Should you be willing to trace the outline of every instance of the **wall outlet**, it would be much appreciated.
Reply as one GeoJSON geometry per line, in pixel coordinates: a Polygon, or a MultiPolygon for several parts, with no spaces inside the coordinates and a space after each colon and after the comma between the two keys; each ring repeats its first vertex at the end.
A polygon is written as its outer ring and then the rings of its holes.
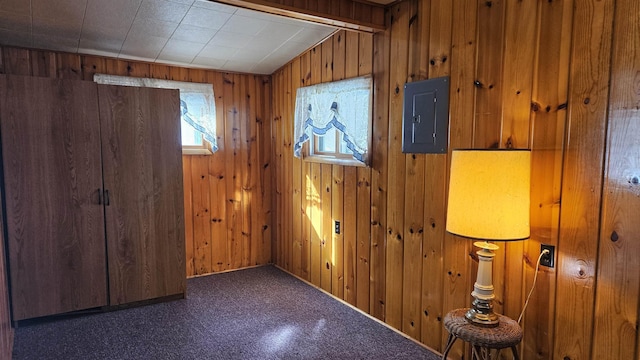
{"type": "Polygon", "coordinates": [[[540,250],[541,254],[544,250],[548,250],[550,252],[547,254],[543,255],[540,261],[540,265],[552,268],[554,267],[555,251],[555,246],[551,245],[543,244],[541,244],[541,248],[540,250]]]}
{"type": "Polygon", "coordinates": [[[340,234],[341,232],[341,225],[339,221],[335,221],[335,234],[340,234]]]}

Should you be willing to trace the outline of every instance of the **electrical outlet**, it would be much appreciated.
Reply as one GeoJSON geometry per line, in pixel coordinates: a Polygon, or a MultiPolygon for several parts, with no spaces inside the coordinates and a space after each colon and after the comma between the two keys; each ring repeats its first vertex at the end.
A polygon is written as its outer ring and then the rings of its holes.
{"type": "Polygon", "coordinates": [[[555,251],[555,246],[551,245],[543,244],[541,244],[541,248],[540,250],[541,254],[544,250],[548,250],[550,252],[547,254],[543,255],[540,261],[540,265],[552,268],[554,267],[555,251]]]}
{"type": "Polygon", "coordinates": [[[335,232],[336,234],[340,234],[341,230],[341,225],[339,221],[335,221],[335,232]]]}

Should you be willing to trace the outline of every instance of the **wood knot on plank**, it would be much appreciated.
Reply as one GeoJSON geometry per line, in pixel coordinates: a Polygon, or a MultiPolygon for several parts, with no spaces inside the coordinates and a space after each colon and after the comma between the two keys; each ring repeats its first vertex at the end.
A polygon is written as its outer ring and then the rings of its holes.
{"type": "Polygon", "coordinates": [[[540,104],[536,102],[532,102],[531,105],[531,110],[534,112],[536,112],[540,110],[540,104]]]}
{"type": "Polygon", "coordinates": [[[505,145],[506,148],[509,149],[513,149],[514,147],[513,141],[512,137],[509,137],[506,142],[505,145]]]}
{"type": "Polygon", "coordinates": [[[482,88],[484,87],[483,83],[478,80],[475,80],[474,82],[474,86],[477,88],[482,88]]]}
{"type": "Polygon", "coordinates": [[[588,97],[584,99],[583,102],[585,105],[589,104],[590,102],[590,98],[588,97]]]}
{"type": "Polygon", "coordinates": [[[418,15],[416,14],[412,16],[409,21],[409,26],[410,28],[417,19],[418,19],[418,15]]]}
{"type": "Polygon", "coordinates": [[[492,1],[486,1],[485,4],[485,6],[489,7],[490,8],[491,8],[493,4],[492,5],[492,1]]]}
{"type": "Polygon", "coordinates": [[[613,231],[610,237],[611,241],[613,242],[617,242],[619,239],[619,237],[616,231],[613,231]]]}

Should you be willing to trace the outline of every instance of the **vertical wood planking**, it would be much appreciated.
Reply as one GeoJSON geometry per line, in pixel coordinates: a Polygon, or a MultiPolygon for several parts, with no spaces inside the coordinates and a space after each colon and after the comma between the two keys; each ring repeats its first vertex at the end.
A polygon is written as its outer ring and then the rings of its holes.
{"type": "Polygon", "coordinates": [[[563,336],[556,336],[554,346],[554,358],[591,359],[596,267],[599,229],[599,214],[601,203],[602,179],[610,69],[611,39],[614,1],[583,1],[574,3],[574,19],[582,20],[573,22],[569,96],[569,120],[564,159],[562,185],[562,204],[560,216],[560,234],[557,266],[558,275],[557,288],[562,289],[556,293],[556,308],[555,333],[563,336]]]}
{"type": "MultiPolygon", "coordinates": [[[[191,211],[192,215],[194,255],[194,275],[208,274],[214,271],[213,250],[211,228],[211,218],[212,206],[211,202],[210,185],[209,156],[190,156],[192,173],[190,178],[186,180],[191,182],[190,188],[191,192],[192,207],[191,211]]],[[[206,82],[206,76],[203,70],[196,70],[192,69],[184,71],[169,70],[169,73],[174,80],[181,81],[206,82]]],[[[132,69],[131,65],[126,68],[132,69]]]]}
{"type": "Polygon", "coordinates": [[[274,87],[279,91],[274,93],[273,100],[274,111],[273,112],[273,128],[271,136],[273,147],[273,159],[275,180],[273,204],[272,206],[277,215],[274,220],[273,239],[272,245],[273,259],[275,263],[286,269],[282,252],[282,219],[284,215],[283,208],[283,171],[282,122],[282,99],[284,90],[283,77],[282,71],[274,74],[274,87]]]}
{"type": "MultiPolygon", "coordinates": [[[[531,222],[531,237],[525,244],[525,289],[529,289],[532,285],[535,267],[541,243],[558,246],[558,232],[560,211],[563,145],[567,113],[566,109],[569,78],[569,64],[571,37],[572,1],[562,2],[540,2],[538,12],[539,26],[532,95],[531,120],[533,129],[531,139],[532,161],[531,222]]],[[[554,329],[556,269],[542,268],[538,275],[536,289],[532,296],[523,320],[524,336],[522,344],[524,358],[534,357],[549,358],[553,349],[554,329]]]]}
{"type": "MultiPolygon", "coordinates": [[[[388,191],[387,181],[388,175],[388,158],[389,104],[386,100],[389,96],[390,84],[390,49],[391,29],[373,34],[373,55],[374,93],[372,155],[371,188],[371,224],[370,277],[370,299],[369,303],[371,315],[383,321],[385,320],[386,306],[386,228],[387,197],[388,191]]],[[[386,19],[390,21],[391,16],[388,12],[386,19]]]]}
{"type": "MultiPolygon", "coordinates": [[[[458,148],[471,148],[473,138],[475,61],[477,50],[477,2],[461,0],[455,0],[453,4],[452,15],[451,70],[449,148],[445,173],[445,189],[448,184],[448,172],[450,161],[450,150],[458,148]]],[[[470,267],[469,254],[471,247],[468,240],[445,233],[443,245],[443,271],[442,310],[444,314],[454,309],[469,306],[472,281],[470,277],[470,267]]],[[[463,351],[463,347],[460,343],[455,345],[450,354],[455,358],[461,358],[463,351]]],[[[448,334],[443,330],[442,344],[439,348],[443,348],[448,334]]]]}
{"type": "MultiPolygon", "coordinates": [[[[356,167],[350,166],[344,166],[344,196],[343,223],[342,227],[344,243],[344,300],[355,306],[357,305],[357,298],[358,294],[356,285],[357,271],[357,233],[358,222],[357,217],[363,215],[363,213],[357,214],[357,207],[357,171],[356,167]]],[[[358,76],[359,60],[359,35],[355,32],[345,32],[343,40],[344,44],[344,78],[352,78],[358,76]]],[[[368,300],[368,292],[365,294],[368,300]]]]}
{"type": "MultiPolygon", "coordinates": [[[[444,274],[443,261],[443,242],[445,238],[446,188],[446,176],[425,176],[424,217],[424,231],[422,251],[423,266],[422,271],[421,341],[427,345],[437,350],[441,350],[442,324],[441,320],[444,314],[442,307],[442,296],[437,296],[434,289],[441,289],[443,285],[444,274]]],[[[428,52],[423,51],[422,59],[430,59],[427,66],[429,78],[450,75],[451,71],[450,67],[452,54],[453,2],[440,0],[432,2],[429,8],[424,3],[420,13],[423,18],[429,17],[429,22],[423,23],[421,34],[429,36],[429,43],[428,52]]],[[[443,174],[447,174],[447,156],[432,154],[427,154],[425,160],[425,168],[427,172],[443,174]]],[[[426,65],[420,63],[420,70],[426,65]]]]}
{"type": "Polygon", "coordinates": [[[251,107],[251,99],[250,94],[247,90],[251,77],[245,76],[238,76],[239,89],[238,98],[237,97],[239,122],[241,126],[239,130],[239,158],[241,166],[240,179],[240,201],[241,217],[240,221],[241,247],[241,267],[253,265],[251,261],[251,244],[250,240],[251,234],[251,214],[250,209],[247,205],[251,203],[252,195],[252,165],[250,155],[250,151],[252,146],[251,133],[251,126],[253,122],[249,120],[254,116],[251,107]],[[244,109],[247,111],[240,111],[239,109],[244,109]]]}
{"type": "MultiPolygon", "coordinates": [[[[424,213],[425,173],[425,154],[409,154],[405,156],[404,215],[403,231],[404,235],[402,288],[402,331],[416,339],[421,339],[421,305],[423,236],[424,232],[423,219],[424,213]]],[[[424,8],[418,1],[412,1],[410,5],[409,44],[421,44],[422,28],[425,22],[428,24],[429,19],[424,17],[420,11],[424,8]]],[[[410,46],[408,54],[408,82],[420,80],[419,76],[421,59],[419,55],[423,46],[410,46]]]]}
{"type": "MultiPolygon", "coordinates": [[[[302,160],[293,156],[293,146],[290,146],[291,151],[289,155],[292,159],[292,206],[293,212],[292,217],[293,221],[292,244],[292,270],[295,275],[302,277],[303,237],[302,230],[303,226],[302,185],[302,160]]],[[[291,92],[289,98],[290,117],[287,123],[289,128],[293,129],[295,105],[295,95],[300,83],[301,65],[300,58],[296,58],[290,63],[291,71],[291,92]]],[[[291,135],[290,142],[294,144],[295,140],[291,135]]]]}
{"type": "MultiPolygon", "coordinates": [[[[301,210],[302,214],[301,255],[301,277],[307,281],[311,281],[311,242],[312,222],[311,213],[313,188],[312,190],[311,171],[311,164],[302,160],[300,165],[301,177],[301,210]]],[[[300,55],[300,74],[296,79],[298,87],[308,86],[311,79],[311,73],[310,52],[308,51],[300,55]]]]}
{"type": "Polygon", "coordinates": [[[499,148],[501,136],[502,110],[501,104],[502,96],[502,71],[503,51],[505,4],[506,0],[500,0],[490,1],[478,0],[477,10],[477,44],[475,108],[474,139],[474,148],[499,148]]]}
{"type": "Polygon", "coordinates": [[[195,260],[194,237],[193,215],[192,188],[191,178],[192,176],[191,157],[183,156],[183,176],[184,198],[185,220],[185,250],[186,276],[190,277],[195,275],[195,260]]]}
{"type": "MultiPolygon", "coordinates": [[[[331,203],[331,211],[332,225],[330,233],[332,233],[331,257],[333,265],[331,274],[332,274],[331,286],[332,294],[341,299],[344,299],[344,233],[342,230],[338,234],[333,227],[335,224],[340,223],[341,228],[345,226],[343,217],[344,195],[344,167],[335,165],[332,168],[331,203]]],[[[352,226],[351,224],[347,224],[346,226],[352,226]]]]}
{"type": "MultiPolygon", "coordinates": [[[[356,295],[356,306],[360,309],[366,312],[370,312],[370,282],[371,224],[371,168],[366,168],[358,167],[357,170],[356,208],[357,212],[356,237],[356,252],[355,256],[356,264],[356,277],[355,281],[356,295]]],[[[373,70],[373,35],[369,34],[359,34],[358,49],[358,75],[362,76],[372,74],[373,70]]],[[[348,41],[356,35],[348,32],[347,37],[348,41]]],[[[347,76],[351,75],[350,67],[347,67],[347,76]]],[[[374,82],[381,81],[383,79],[374,79],[374,82]]],[[[351,48],[348,44],[347,51],[351,48]]],[[[350,59],[349,54],[346,59],[350,59]]]]}
{"type": "Polygon", "coordinates": [[[258,102],[262,111],[259,124],[261,165],[260,169],[261,173],[261,206],[260,210],[263,220],[261,236],[259,239],[262,249],[261,263],[266,264],[273,261],[272,245],[273,241],[273,226],[275,215],[275,210],[272,206],[273,187],[272,182],[274,177],[271,134],[272,132],[272,124],[271,120],[272,112],[273,94],[272,77],[262,76],[258,92],[261,101],[258,102]]]}
{"type": "Polygon", "coordinates": [[[57,67],[56,71],[57,75],[57,78],[64,79],[82,80],[81,62],[79,56],[75,54],[67,53],[56,53],[56,63],[57,67]]]}
{"type": "MultiPolygon", "coordinates": [[[[322,261],[322,250],[324,247],[322,243],[322,214],[321,191],[321,165],[314,163],[310,165],[311,214],[310,255],[310,278],[312,283],[317,286],[321,286],[321,275],[323,266],[322,261]]],[[[309,85],[321,83],[322,79],[322,48],[320,44],[310,50],[310,72],[309,85]]]]}
{"type": "MultiPolygon", "coordinates": [[[[322,241],[322,258],[321,281],[321,288],[332,293],[332,276],[334,263],[333,254],[333,234],[332,213],[331,215],[332,206],[331,202],[332,198],[332,165],[321,164],[321,191],[322,211],[323,217],[322,221],[323,225],[322,227],[324,231],[320,234],[322,241]]],[[[321,83],[333,81],[333,41],[330,39],[322,43],[321,48],[322,69],[321,78],[321,83]]]]}
{"type": "Polygon", "coordinates": [[[237,268],[241,267],[242,261],[242,237],[241,233],[242,225],[241,198],[241,171],[240,156],[239,152],[240,148],[240,133],[241,129],[237,102],[240,95],[239,76],[229,73],[225,73],[223,77],[224,81],[223,89],[224,93],[225,109],[225,147],[226,151],[225,158],[226,205],[227,245],[230,268],[237,268]]]}
{"type": "MultiPolygon", "coordinates": [[[[357,301],[358,291],[356,286],[357,270],[357,217],[362,215],[362,213],[358,214],[357,209],[357,195],[358,197],[357,186],[358,181],[357,174],[357,168],[352,166],[344,166],[344,179],[343,183],[344,197],[344,203],[342,228],[344,244],[344,300],[352,305],[357,306],[357,301]]],[[[368,300],[368,292],[364,295],[368,300]]]]}
{"type": "Polygon", "coordinates": [[[332,276],[334,264],[333,251],[333,242],[332,205],[332,186],[333,182],[332,165],[325,164],[321,164],[320,168],[321,174],[321,188],[322,219],[321,219],[323,231],[320,234],[322,245],[322,265],[321,272],[320,287],[327,292],[332,293],[332,276]]]}
{"type": "Polygon", "coordinates": [[[216,107],[216,126],[218,151],[208,157],[208,173],[210,204],[210,227],[212,247],[212,271],[222,271],[230,268],[230,257],[228,253],[226,223],[227,197],[225,173],[225,146],[224,135],[226,131],[224,118],[226,113],[224,95],[224,81],[222,73],[209,74],[209,81],[214,85],[214,91],[216,107]]]}
{"type": "Polygon", "coordinates": [[[292,172],[293,152],[292,140],[293,122],[292,81],[292,73],[291,67],[287,67],[284,73],[284,82],[286,86],[286,95],[283,100],[283,113],[284,115],[282,123],[283,129],[283,155],[285,189],[285,195],[284,199],[285,209],[285,218],[283,222],[283,234],[285,262],[289,271],[292,271],[293,229],[293,224],[294,212],[292,200],[293,196],[293,176],[292,172]]]}
{"type": "MultiPolygon", "coordinates": [[[[55,78],[56,76],[56,58],[55,53],[48,51],[31,50],[31,76],[37,76],[55,78]]],[[[105,72],[105,58],[86,56],[82,56],[82,70],[83,74],[82,76],[83,80],[93,81],[93,72],[105,72]]]]}
{"type": "MultiPolygon", "coordinates": [[[[526,0],[518,2],[509,1],[506,5],[503,69],[502,109],[503,115],[501,148],[530,148],[529,130],[531,126],[530,114],[533,79],[534,58],[536,47],[531,45],[537,40],[537,24],[538,2],[534,0],[526,0]]],[[[520,241],[504,243],[505,256],[504,279],[505,288],[503,298],[504,304],[502,312],[509,317],[517,319],[524,302],[523,296],[524,288],[524,255],[525,241],[520,241]]]]}
{"type": "Polygon", "coordinates": [[[3,48],[3,58],[2,60],[5,74],[18,75],[22,75],[27,76],[31,75],[31,71],[30,63],[31,55],[30,51],[26,49],[12,48],[3,48]]]}
{"type": "Polygon", "coordinates": [[[602,223],[598,259],[598,264],[592,358],[631,359],[638,356],[638,311],[640,291],[640,272],[638,263],[640,224],[637,219],[637,211],[640,207],[640,124],[640,39],[640,2],[627,0],[620,0],[615,3],[612,54],[612,66],[609,105],[609,116],[606,163],[603,197],[602,223]]]}
{"type": "MultiPolygon", "coordinates": [[[[339,298],[344,299],[344,232],[337,233],[334,228],[332,239],[332,257],[333,261],[332,274],[332,293],[339,298]]],[[[332,224],[340,223],[341,227],[348,226],[352,224],[345,224],[343,217],[344,207],[344,166],[332,165],[332,172],[333,181],[332,188],[332,198],[331,202],[332,224]]],[[[332,68],[332,82],[345,79],[346,55],[346,32],[342,30],[333,35],[332,68]]]]}
{"type": "Polygon", "coordinates": [[[388,181],[387,208],[386,275],[386,316],[385,321],[390,325],[398,329],[402,328],[403,284],[403,271],[404,227],[405,195],[404,191],[405,183],[405,155],[401,153],[402,141],[403,86],[407,79],[408,69],[408,53],[409,9],[410,3],[403,2],[391,7],[392,16],[390,49],[396,65],[390,69],[389,96],[388,181]]]}

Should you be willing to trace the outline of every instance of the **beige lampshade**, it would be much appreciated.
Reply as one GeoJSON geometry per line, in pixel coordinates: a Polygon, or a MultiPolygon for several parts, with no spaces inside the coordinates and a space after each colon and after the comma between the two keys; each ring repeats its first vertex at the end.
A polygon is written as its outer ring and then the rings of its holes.
{"type": "Polygon", "coordinates": [[[530,150],[499,150],[453,150],[452,154],[446,230],[453,234],[475,239],[507,241],[528,239],[530,232],[530,150]]]}

